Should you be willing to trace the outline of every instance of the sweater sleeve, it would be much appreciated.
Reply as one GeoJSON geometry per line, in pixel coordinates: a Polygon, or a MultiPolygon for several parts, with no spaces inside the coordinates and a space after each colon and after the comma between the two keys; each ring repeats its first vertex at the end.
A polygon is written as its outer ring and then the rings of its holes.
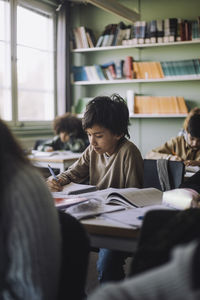
{"type": "Polygon", "coordinates": [[[80,183],[87,181],[89,177],[89,163],[90,151],[89,146],[84,152],[80,158],[71,166],[66,171],[59,174],[58,178],[60,178],[62,182],[62,183],[60,184],[65,185],[71,182],[80,183]]]}
{"type": "Polygon", "coordinates": [[[124,185],[125,188],[132,187],[141,188],[143,183],[143,160],[139,150],[138,150],[136,146],[134,146],[134,150],[132,151],[129,150],[125,155],[124,165],[122,169],[123,171],[124,169],[125,187],[124,185]]]}
{"type": "Polygon", "coordinates": [[[176,146],[177,140],[176,138],[172,138],[172,139],[168,141],[162,145],[154,149],[148,153],[147,152],[146,158],[149,159],[166,159],[170,156],[168,155],[175,155],[176,151],[176,146]]]}

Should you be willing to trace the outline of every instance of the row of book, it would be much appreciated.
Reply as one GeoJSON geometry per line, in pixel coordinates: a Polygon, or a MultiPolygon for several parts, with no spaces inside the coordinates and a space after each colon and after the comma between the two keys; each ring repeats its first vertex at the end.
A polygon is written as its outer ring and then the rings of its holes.
{"type": "Polygon", "coordinates": [[[130,25],[126,25],[122,22],[115,24],[108,24],[104,29],[100,36],[96,39],[94,34],[92,30],[86,27],[82,26],[73,29],[71,33],[71,37],[73,48],[85,48],[102,47],[124,45],[140,44],[149,43],[163,43],[179,41],[187,41],[191,40],[200,39],[200,16],[195,20],[188,20],[177,18],[167,18],[163,20],[139,21],[137,21],[130,25]]]}
{"type": "Polygon", "coordinates": [[[139,114],[187,114],[188,110],[185,101],[183,97],[169,96],[164,96],[160,97],[156,96],[142,96],[136,95],[134,98],[134,107],[133,109],[134,113],[139,114]]]}
{"type": "Polygon", "coordinates": [[[73,77],[73,81],[97,81],[106,80],[129,79],[157,79],[186,76],[190,76],[195,77],[200,75],[200,59],[192,59],[173,61],[162,61],[160,62],[156,61],[150,62],[144,61],[142,62],[134,61],[133,57],[128,56],[123,60],[119,60],[113,61],[100,65],[95,64],[91,66],[73,66],[72,69],[73,77]]]}

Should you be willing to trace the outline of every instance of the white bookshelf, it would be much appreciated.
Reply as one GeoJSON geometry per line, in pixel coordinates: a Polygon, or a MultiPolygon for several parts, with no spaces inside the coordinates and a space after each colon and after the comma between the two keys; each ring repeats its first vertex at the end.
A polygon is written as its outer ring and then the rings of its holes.
{"type": "Polygon", "coordinates": [[[79,53],[104,51],[125,49],[138,48],[142,48],[157,47],[174,46],[187,45],[200,44],[200,39],[194,39],[196,40],[175,42],[162,43],[136,44],[128,45],[112,46],[102,47],[86,48],[72,49],[71,52],[74,53],[79,53]]]}

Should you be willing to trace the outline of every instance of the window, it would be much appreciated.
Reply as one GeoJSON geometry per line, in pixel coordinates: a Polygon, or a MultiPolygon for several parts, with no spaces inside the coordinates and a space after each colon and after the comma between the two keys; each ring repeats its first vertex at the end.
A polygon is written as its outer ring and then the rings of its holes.
{"type": "Polygon", "coordinates": [[[55,41],[55,9],[36,1],[16,1],[0,0],[0,94],[0,117],[5,120],[10,122],[15,127],[40,125],[41,126],[47,124],[54,119],[56,103],[55,94],[55,41]]]}

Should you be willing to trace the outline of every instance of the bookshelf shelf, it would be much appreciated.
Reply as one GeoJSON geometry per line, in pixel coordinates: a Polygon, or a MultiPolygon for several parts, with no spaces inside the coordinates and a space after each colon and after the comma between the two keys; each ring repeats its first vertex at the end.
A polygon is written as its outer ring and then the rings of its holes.
{"type": "MultiPolygon", "coordinates": [[[[186,114],[130,114],[129,118],[130,117],[132,119],[149,119],[147,118],[151,119],[152,117],[152,119],[157,118],[157,119],[162,118],[184,118],[188,115],[186,114]]],[[[84,117],[83,116],[83,114],[78,114],[77,116],[80,118],[84,117]]]]}
{"type": "MultiPolygon", "coordinates": [[[[188,73],[192,74],[189,61],[194,61],[194,66],[197,60],[200,62],[200,35],[192,35],[193,40],[170,42],[139,44],[131,44],[130,39],[125,45],[69,49],[70,53],[70,61],[71,67],[88,67],[85,69],[87,76],[91,81],[78,81],[86,78],[76,76],[76,82],[74,77],[69,73],[68,79],[70,82],[72,108],[75,112],[78,106],[79,100],[87,100],[99,95],[112,95],[114,92],[126,99],[130,89],[135,96],[166,97],[183,97],[189,111],[195,106],[200,107],[200,71],[197,70],[196,75],[184,75],[168,76],[168,74],[184,74],[188,73]],[[155,75],[153,65],[151,65],[151,69],[146,65],[139,66],[139,70],[142,69],[142,74],[137,75],[137,69],[134,70],[138,79],[124,79],[130,75],[123,71],[120,79],[113,79],[105,72],[106,64],[113,62],[115,67],[119,69],[119,61],[123,61],[130,56],[137,63],[152,63],[157,62],[170,64],[161,64],[165,72],[163,78],[159,78],[159,74],[155,75]],[[101,80],[94,75],[96,66],[102,67],[103,73],[107,79],[101,80]],[[175,73],[166,71],[169,65],[173,70],[177,68],[175,73]],[[188,65],[180,65],[183,60],[188,61],[188,65]]],[[[130,114],[130,132],[133,140],[144,155],[150,150],[161,144],[161,140],[167,140],[172,136],[176,135],[182,127],[183,120],[187,116],[184,112],[172,114],[173,110],[164,110],[172,113],[164,114],[164,111],[159,115],[156,108],[151,115],[147,104],[144,110],[136,110],[136,104],[135,109],[138,113],[130,114]]],[[[158,0],[146,1],[142,0],[136,1],[130,1],[118,0],[118,2],[125,3],[131,8],[135,8],[139,3],[138,10],[141,16],[141,20],[146,22],[146,24],[153,20],[179,19],[183,21],[189,21],[200,20],[198,12],[200,8],[200,1],[192,0],[185,0],[181,1],[181,5],[176,1],[156,1],[158,0]]],[[[97,38],[102,35],[107,24],[119,24],[122,20],[111,15],[103,12],[94,7],[88,8],[81,4],[71,8],[73,18],[70,18],[70,28],[74,28],[82,26],[92,30],[97,38]]],[[[70,68],[69,72],[75,74],[74,68],[70,68]]],[[[187,39],[186,35],[182,35],[181,39],[187,39]]],[[[75,69],[78,75],[79,68],[75,69]]],[[[105,45],[106,41],[100,45],[105,45]]],[[[120,74],[116,75],[120,78],[120,74]]]]}
{"type": "Polygon", "coordinates": [[[71,52],[74,53],[78,53],[93,52],[114,50],[127,49],[138,48],[138,49],[142,48],[157,47],[175,46],[186,45],[200,44],[200,39],[194,39],[196,40],[186,41],[175,42],[161,43],[142,44],[127,45],[113,46],[102,47],[86,48],[72,49],[71,52]]]}
{"type": "Polygon", "coordinates": [[[182,81],[193,81],[200,80],[200,75],[189,75],[185,76],[173,76],[166,78],[162,79],[133,79],[127,80],[129,79],[110,80],[91,81],[76,81],[71,83],[74,85],[96,85],[115,84],[128,84],[133,83],[131,84],[138,83],[145,83],[172,82],[177,81],[175,82],[182,81]]]}
{"type": "Polygon", "coordinates": [[[131,113],[130,118],[184,118],[188,115],[186,114],[132,114],[131,113]]]}

